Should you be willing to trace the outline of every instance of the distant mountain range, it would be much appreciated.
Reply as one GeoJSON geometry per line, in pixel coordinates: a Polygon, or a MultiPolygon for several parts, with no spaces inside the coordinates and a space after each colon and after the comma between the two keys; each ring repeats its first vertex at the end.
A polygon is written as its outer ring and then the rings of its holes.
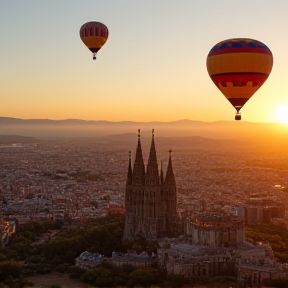
{"type": "Polygon", "coordinates": [[[18,135],[34,137],[93,137],[113,135],[128,133],[137,133],[138,129],[141,129],[141,134],[151,134],[151,130],[155,128],[155,135],[166,137],[170,137],[197,136],[220,139],[248,139],[252,140],[267,139],[286,139],[288,134],[288,125],[283,125],[275,123],[257,123],[241,121],[225,121],[207,122],[188,120],[187,119],[170,122],[159,122],[155,121],[149,122],[141,122],[125,121],[117,122],[89,120],[90,121],[75,119],[56,120],[44,119],[22,119],[6,117],[0,117],[0,135],[18,135]]]}

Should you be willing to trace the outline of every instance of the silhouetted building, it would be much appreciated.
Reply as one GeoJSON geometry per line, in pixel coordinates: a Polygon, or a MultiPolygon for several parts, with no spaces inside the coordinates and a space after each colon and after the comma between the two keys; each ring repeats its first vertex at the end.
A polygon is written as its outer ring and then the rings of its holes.
{"type": "Polygon", "coordinates": [[[138,130],[138,141],[134,165],[132,171],[131,154],[129,154],[129,163],[127,176],[125,200],[125,210],[126,208],[125,220],[124,239],[134,240],[138,237],[142,237],[148,240],[155,240],[161,237],[168,236],[174,236],[178,235],[178,231],[179,219],[177,213],[177,199],[176,184],[172,166],[171,153],[171,149],[169,152],[169,160],[165,179],[164,180],[162,166],[159,173],[155,146],[154,137],[154,129],[152,132],[152,139],[146,172],[143,158],[140,137],[140,130],[138,130]]]}
{"type": "Polygon", "coordinates": [[[245,222],[248,224],[255,224],[270,223],[272,218],[284,218],[285,216],[285,205],[284,203],[280,203],[270,199],[251,199],[247,201],[246,201],[244,205],[245,213],[245,222]]]}
{"type": "Polygon", "coordinates": [[[190,221],[187,222],[186,229],[186,234],[191,240],[191,244],[196,245],[206,246],[211,248],[222,247],[237,247],[243,243],[245,239],[244,230],[244,223],[243,218],[227,213],[206,212],[204,213],[199,213],[190,218],[190,221]]]}

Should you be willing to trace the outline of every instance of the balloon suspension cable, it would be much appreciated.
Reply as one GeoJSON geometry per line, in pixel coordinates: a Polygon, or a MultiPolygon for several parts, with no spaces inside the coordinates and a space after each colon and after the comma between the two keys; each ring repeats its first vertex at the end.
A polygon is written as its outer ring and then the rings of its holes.
{"type": "Polygon", "coordinates": [[[93,53],[93,60],[96,60],[96,53],[93,53]]]}

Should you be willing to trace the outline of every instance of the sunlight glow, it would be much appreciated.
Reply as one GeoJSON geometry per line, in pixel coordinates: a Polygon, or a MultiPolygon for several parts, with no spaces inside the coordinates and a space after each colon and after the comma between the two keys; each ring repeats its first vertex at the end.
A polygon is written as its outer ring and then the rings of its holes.
{"type": "Polygon", "coordinates": [[[274,112],[274,119],[279,123],[288,124],[288,104],[284,104],[286,105],[282,105],[276,108],[274,112]]]}

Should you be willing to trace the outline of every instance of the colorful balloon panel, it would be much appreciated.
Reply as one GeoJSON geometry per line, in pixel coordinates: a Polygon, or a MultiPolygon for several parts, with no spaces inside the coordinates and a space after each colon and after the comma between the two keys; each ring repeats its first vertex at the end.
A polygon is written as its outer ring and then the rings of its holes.
{"type": "Polygon", "coordinates": [[[103,24],[99,22],[88,22],[83,25],[80,29],[80,37],[83,42],[87,47],[94,55],[95,56],[96,54],[106,42],[108,38],[109,34],[108,28],[103,24]]]}
{"type": "Polygon", "coordinates": [[[251,39],[241,38],[234,39],[231,39],[220,42],[211,49],[207,57],[207,68],[209,75],[214,83],[223,94],[239,112],[242,107],[248,101],[257,90],[261,87],[268,77],[272,69],[273,63],[273,57],[271,52],[267,46],[259,41],[251,39]]]}

